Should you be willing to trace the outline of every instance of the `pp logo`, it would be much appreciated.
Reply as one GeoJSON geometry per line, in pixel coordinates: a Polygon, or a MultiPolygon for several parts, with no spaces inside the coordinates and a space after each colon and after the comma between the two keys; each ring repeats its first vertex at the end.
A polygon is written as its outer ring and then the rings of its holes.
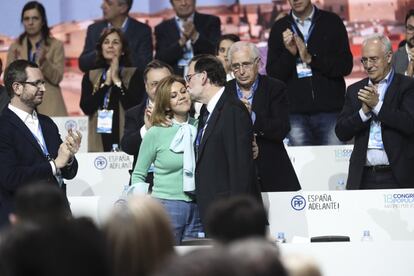
{"type": "Polygon", "coordinates": [[[77,130],[77,126],[78,128],[76,121],[72,120],[67,120],[69,121],[66,121],[65,125],[65,129],[69,131],[70,129],[77,130]]]}
{"type": "Polygon", "coordinates": [[[304,209],[306,205],[306,201],[304,197],[299,195],[297,195],[293,197],[291,201],[291,205],[293,209],[299,211],[304,209]]]}
{"type": "Polygon", "coordinates": [[[96,157],[94,161],[94,165],[96,169],[101,170],[105,169],[107,165],[107,162],[106,158],[102,156],[97,156],[99,157],[96,157]]]}

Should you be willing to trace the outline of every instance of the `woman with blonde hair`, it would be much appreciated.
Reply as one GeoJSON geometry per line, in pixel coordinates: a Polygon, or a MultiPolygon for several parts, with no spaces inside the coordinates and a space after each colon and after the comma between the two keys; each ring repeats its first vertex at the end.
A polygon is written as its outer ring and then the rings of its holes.
{"type": "Polygon", "coordinates": [[[194,142],[197,134],[197,121],[189,116],[189,111],[191,107],[191,101],[183,79],[177,76],[170,76],[163,79],[157,86],[154,109],[151,116],[152,126],[145,135],[141,144],[136,165],[132,175],[132,186],[141,191],[148,192],[148,184],[144,182],[149,167],[154,163],[154,177],[151,197],[157,198],[163,205],[170,217],[175,237],[176,244],[180,244],[182,240],[197,238],[199,233],[203,232],[198,207],[194,200],[195,186],[194,178],[195,164],[194,142]],[[168,123],[171,119],[172,125],[168,123]]]}
{"type": "Polygon", "coordinates": [[[174,243],[171,229],[168,217],[160,203],[148,196],[132,196],[125,205],[118,205],[113,211],[104,228],[108,245],[108,251],[112,264],[112,271],[114,276],[147,276],[154,272],[165,259],[174,253],[174,243]]]}

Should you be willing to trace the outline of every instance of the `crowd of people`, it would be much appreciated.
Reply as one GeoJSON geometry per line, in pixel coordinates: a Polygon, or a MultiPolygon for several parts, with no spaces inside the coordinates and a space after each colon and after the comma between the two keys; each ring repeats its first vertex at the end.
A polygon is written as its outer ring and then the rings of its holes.
{"type": "Polygon", "coordinates": [[[99,230],[89,219],[72,219],[63,179],[76,177],[78,166],[75,156],[83,139],[79,131],[70,129],[63,141],[49,116],[65,116],[66,111],[59,85],[63,75],[64,61],[63,44],[50,35],[45,8],[37,1],[27,2],[20,17],[25,30],[9,49],[4,78],[5,87],[0,88],[0,224],[5,230],[0,243],[0,275],[175,275],[286,275],[292,269],[291,275],[319,275],[316,267],[307,260],[297,262],[280,258],[277,248],[266,240],[267,219],[260,192],[299,191],[301,187],[285,147],[285,141],[292,146],[341,144],[352,140],[354,145],[349,168],[347,189],[413,188],[411,170],[414,166],[414,79],[414,10],[406,14],[406,42],[393,54],[390,40],[383,34],[370,35],[363,40],[361,62],[368,76],[345,89],[344,77],[352,71],[353,59],[345,26],[336,14],[318,8],[309,0],[288,0],[292,10],[274,23],[269,36],[266,70],[268,75],[259,74],[261,58],[255,43],[243,41],[235,34],[222,35],[219,17],[196,12],[196,0],[169,0],[176,16],[155,26],[155,60],[153,54],[151,28],[129,16],[133,0],[104,0],[102,4],[103,20],[89,26],[79,64],[84,73],[80,107],[89,118],[88,147],[89,152],[109,151],[116,145],[134,157],[130,183],[132,193],[151,195],[131,198],[126,204],[117,204],[103,228],[99,230]],[[216,240],[213,248],[177,257],[173,246],[197,238],[202,234],[216,240]],[[309,265],[309,272],[297,272],[300,264],[309,265]]]}

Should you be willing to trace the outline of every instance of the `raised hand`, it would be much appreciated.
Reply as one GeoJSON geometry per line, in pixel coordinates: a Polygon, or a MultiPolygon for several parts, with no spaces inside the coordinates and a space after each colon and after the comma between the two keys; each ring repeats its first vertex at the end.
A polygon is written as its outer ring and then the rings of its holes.
{"type": "Polygon", "coordinates": [[[285,47],[292,55],[296,56],[298,50],[294,39],[294,35],[292,31],[291,30],[287,28],[282,34],[283,38],[283,42],[285,47]]]}

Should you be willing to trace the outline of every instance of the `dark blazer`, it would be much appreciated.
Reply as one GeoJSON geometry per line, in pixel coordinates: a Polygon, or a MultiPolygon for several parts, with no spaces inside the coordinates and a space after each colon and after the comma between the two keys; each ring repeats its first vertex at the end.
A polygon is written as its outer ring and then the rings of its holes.
{"type": "MultiPolygon", "coordinates": [[[[128,16],[128,24],[127,29],[124,35],[128,42],[128,46],[130,54],[131,64],[132,67],[136,67],[143,71],[148,63],[152,60],[152,52],[153,52],[151,28],[147,25],[136,20],[128,16]]],[[[95,64],[96,60],[96,46],[102,32],[108,25],[108,21],[99,21],[92,24],[88,27],[85,41],[84,48],[79,58],[79,68],[84,72],[97,68],[95,64]]]]}
{"type": "MultiPolygon", "coordinates": [[[[250,116],[247,110],[238,98],[228,91],[224,91],[215,108],[211,114],[198,150],[195,176],[197,201],[200,211],[201,220],[205,222],[206,212],[208,208],[215,200],[226,197],[242,194],[251,194],[257,198],[261,198],[255,178],[252,148],[253,131],[250,116]]],[[[205,106],[201,109],[200,119],[206,110],[205,106]]]]}
{"type": "Polygon", "coordinates": [[[393,58],[393,66],[396,72],[404,75],[407,69],[409,61],[408,58],[408,56],[405,45],[402,47],[398,48],[398,50],[394,53],[393,58]]]}
{"type": "MultiPolygon", "coordinates": [[[[257,166],[260,186],[262,192],[285,191],[296,191],[301,189],[299,182],[284,145],[283,140],[290,130],[289,115],[289,106],[286,93],[286,87],[284,83],[278,80],[266,76],[258,75],[259,82],[252,101],[252,111],[256,114],[256,118],[253,127],[259,149],[259,154],[257,160],[257,166]]],[[[232,80],[227,84],[228,90],[237,96],[236,84],[236,80],[232,80]]]]}
{"type": "MultiPolygon", "coordinates": [[[[54,185],[58,185],[56,180],[53,175],[51,166],[34,136],[17,115],[9,109],[7,107],[0,118],[0,215],[0,225],[8,223],[8,216],[14,207],[14,197],[17,190],[24,185],[40,181],[49,183],[54,185]]],[[[56,125],[50,118],[42,114],[38,114],[38,118],[42,129],[43,135],[50,155],[54,160],[57,156],[59,147],[62,142],[56,125]]],[[[62,176],[66,179],[71,179],[75,177],[79,166],[75,158],[73,163],[61,170],[62,176]]],[[[65,185],[61,188],[65,191],[65,185]]]]}
{"type": "Polygon", "coordinates": [[[7,108],[7,106],[10,101],[10,99],[8,95],[7,91],[4,86],[0,85],[0,116],[2,113],[3,109],[7,108]]]}
{"type": "MultiPolygon", "coordinates": [[[[180,38],[180,33],[174,17],[161,23],[155,27],[156,51],[155,58],[164,61],[173,67],[176,74],[183,76],[183,70],[177,66],[178,61],[182,58],[183,51],[178,42],[180,38]]],[[[216,45],[221,33],[221,26],[220,19],[217,17],[212,15],[202,14],[195,12],[194,17],[194,23],[195,27],[199,33],[199,37],[193,46],[194,55],[203,54],[215,54],[216,45]]]]}
{"type": "Polygon", "coordinates": [[[134,156],[133,167],[134,168],[136,163],[137,157],[142,139],[140,133],[141,127],[145,124],[144,119],[144,114],[146,106],[146,101],[141,102],[143,103],[131,108],[125,112],[125,118],[124,133],[121,140],[121,149],[126,153],[134,156]]]}
{"type": "MultiPolygon", "coordinates": [[[[342,20],[336,14],[315,8],[315,12],[312,20],[313,28],[307,44],[307,48],[312,57],[312,61],[310,65],[312,69],[312,77],[298,78],[296,68],[296,60],[300,55],[293,56],[285,47],[283,41],[283,32],[288,28],[292,30],[292,26],[296,24],[291,14],[275,22],[271,29],[268,41],[268,49],[266,70],[268,75],[287,83],[287,90],[291,113],[339,112],[343,106],[345,90],[345,85],[344,76],[351,73],[353,65],[353,58],[350,50],[347,32],[342,20]]],[[[303,39],[303,35],[299,32],[299,36],[303,39]]]]}
{"type": "MultiPolygon", "coordinates": [[[[414,188],[414,107],[414,80],[408,77],[396,73],[386,93],[382,107],[378,115],[378,120],[381,121],[382,135],[385,150],[387,154],[393,174],[400,188],[414,188]]],[[[353,150],[350,161],[347,185],[347,189],[360,189],[361,181],[364,166],[366,162],[366,158],[369,136],[370,124],[371,120],[363,123],[358,112],[359,112],[362,103],[357,99],[357,94],[360,89],[369,83],[367,78],[350,86],[347,91],[344,107],[338,119],[335,131],[338,137],[342,141],[347,141],[355,137],[353,150]]]]}

